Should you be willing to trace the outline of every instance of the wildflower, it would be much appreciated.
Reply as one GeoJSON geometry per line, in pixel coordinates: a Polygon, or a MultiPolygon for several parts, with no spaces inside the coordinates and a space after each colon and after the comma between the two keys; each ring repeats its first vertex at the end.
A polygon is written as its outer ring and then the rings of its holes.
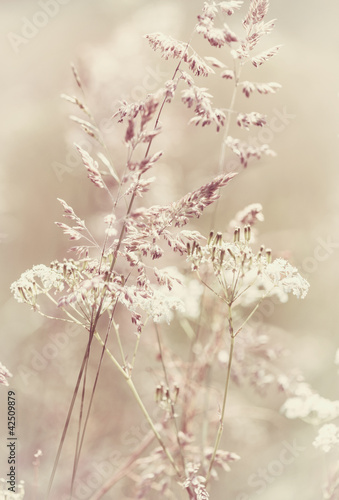
{"type": "Polygon", "coordinates": [[[231,80],[234,79],[235,75],[233,70],[226,69],[220,74],[221,78],[223,78],[227,80],[231,80]]]}
{"type": "Polygon", "coordinates": [[[234,235],[235,241],[231,243],[222,241],[222,235],[218,233],[204,248],[199,245],[195,247],[188,259],[192,261],[192,267],[196,270],[203,264],[208,264],[213,266],[214,273],[217,277],[222,288],[227,302],[233,302],[242,295],[242,305],[248,305],[264,297],[277,295],[281,302],[286,302],[288,298],[288,293],[292,293],[299,298],[305,298],[309,287],[308,282],[298,273],[297,269],[289,264],[286,260],[279,258],[271,262],[271,251],[262,247],[258,253],[254,253],[248,241],[250,236],[249,226],[244,227],[244,238],[240,241],[240,228],[235,230],[234,235]]]}
{"type": "Polygon", "coordinates": [[[200,301],[204,288],[202,284],[196,279],[190,279],[180,273],[178,269],[174,267],[162,269],[162,273],[170,274],[173,281],[172,286],[167,292],[170,297],[170,292],[179,300],[182,302],[182,308],[178,309],[180,313],[184,314],[186,318],[193,319],[198,319],[200,312],[200,301]]]}
{"type": "Polygon", "coordinates": [[[154,50],[160,50],[162,56],[166,59],[173,58],[182,60],[188,64],[192,72],[197,76],[208,76],[209,74],[214,72],[204,61],[200,56],[193,51],[193,54],[189,54],[188,50],[192,51],[193,49],[186,43],[176,40],[170,36],[166,36],[161,33],[153,33],[145,36],[153,49],[154,50]]]}
{"type": "Polygon", "coordinates": [[[224,124],[226,120],[226,116],[223,111],[212,106],[212,95],[208,93],[206,88],[202,87],[197,87],[196,85],[190,84],[188,88],[182,91],[182,102],[190,108],[194,106],[194,116],[189,122],[197,125],[201,124],[203,126],[215,123],[218,131],[224,124]]]}
{"type": "Polygon", "coordinates": [[[259,54],[251,59],[253,65],[256,67],[260,66],[265,62],[272,57],[277,54],[278,51],[281,46],[278,45],[270,49],[259,54]]]}
{"type": "Polygon", "coordinates": [[[335,424],[330,423],[324,425],[319,429],[318,434],[312,444],[315,448],[319,448],[326,453],[330,451],[334,447],[339,444],[339,428],[335,424]]]}
{"type": "Polygon", "coordinates": [[[99,171],[99,167],[97,162],[90,156],[88,152],[81,148],[80,146],[76,145],[76,147],[81,156],[84,165],[87,170],[89,179],[98,187],[100,188],[104,188],[105,186],[100,172],[99,171]]]}
{"type": "Polygon", "coordinates": [[[147,39],[153,50],[160,50],[161,54],[165,59],[174,58],[182,58],[187,49],[187,44],[177,40],[170,36],[167,36],[159,32],[157,33],[148,34],[144,37],[147,39]]]}
{"type": "Polygon", "coordinates": [[[124,287],[125,295],[119,296],[119,301],[132,312],[135,312],[137,308],[141,309],[157,323],[165,322],[169,324],[173,317],[173,310],[175,309],[184,312],[184,304],[180,299],[166,293],[162,289],[155,287],[147,289],[147,292],[139,290],[136,286],[133,285],[129,287],[124,287]]]}
{"type": "Polygon", "coordinates": [[[273,263],[267,265],[264,273],[273,284],[280,289],[283,293],[292,293],[299,298],[305,298],[309,288],[309,284],[306,279],[302,278],[298,272],[296,268],[291,265],[285,260],[281,258],[277,258],[273,263]]]}
{"type": "Polygon", "coordinates": [[[36,306],[36,299],[39,294],[48,293],[52,288],[61,291],[64,287],[62,274],[56,270],[41,264],[35,266],[31,269],[25,271],[18,280],[13,283],[10,288],[16,300],[20,303],[26,303],[36,306]]]}
{"type": "MultiPolygon", "coordinates": [[[[220,449],[219,449],[216,454],[214,462],[215,466],[221,467],[225,472],[230,472],[231,468],[229,464],[237,461],[241,458],[238,454],[220,449]]],[[[205,459],[208,461],[212,458],[213,448],[207,446],[204,451],[205,459]]],[[[217,478],[217,474],[215,468],[212,475],[217,478]]]]}
{"type": "Polygon", "coordinates": [[[234,11],[240,9],[243,3],[243,1],[237,0],[232,0],[230,1],[223,1],[219,3],[219,5],[222,11],[226,13],[226,14],[230,16],[230,15],[234,14],[234,11]]]}
{"type": "Polygon", "coordinates": [[[261,127],[266,124],[266,117],[260,113],[254,112],[250,112],[252,113],[242,113],[238,114],[237,121],[237,125],[242,128],[249,130],[250,125],[259,126],[261,127]]]}
{"type": "Polygon", "coordinates": [[[284,413],[286,417],[292,419],[299,418],[316,424],[331,420],[339,416],[339,400],[332,401],[322,397],[317,394],[312,393],[302,396],[298,396],[287,399],[281,409],[282,413],[284,413]]]}
{"type": "Polygon", "coordinates": [[[182,485],[183,488],[191,488],[194,492],[194,498],[201,500],[207,500],[210,498],[205,485],[206,481],[204,477],[197,474],[199,467],[193,463],[189,463],[186,468],[188,476],[182,485]]]}
{"type": "Polygon", "coordinates": [[[250,160],[255,158],[259,160],[264,155],[271,156],[275,156],[275,152],[269,148],[268,144],[262,144],[258,146],[251,145],[238,139],[228,136],[225,141],[225,143],[239,158],[242,165],[246,168],[250,160]]]}
{"type": "Polygon", "coordinates": [[[281,88],[281,85],[277,83],[273,82],[265,83],[257,83],[246,81],[240,82],[240,84],[242,88],[242,91],[245,95],[246,97],[250,97],[251,93],[255,91],[255,89],[258,93],[262,94],[265,94],[274,93],[281,88]]]}

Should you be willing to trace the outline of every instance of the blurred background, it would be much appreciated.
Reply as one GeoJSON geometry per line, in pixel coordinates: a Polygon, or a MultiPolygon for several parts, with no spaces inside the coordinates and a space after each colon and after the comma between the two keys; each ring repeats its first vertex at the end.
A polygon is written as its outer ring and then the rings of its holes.
{"type": "MultiPolygon", "coordinates": [[[[72,146],[74,141],[90,149],[92,145],[68,119],[68,114],[78,114],[59,94],[77,94],[70,67],[74,61],[86,87],[88,103],[104,134],[118,170],[124,165],[123,128],[110,120],[120,100],[132,101],[144,98],[171,78],[176,63],[163,60],[150,49],[144,34],[160,31],[185,41],[189,38],[202,4],[199,0],[125,0],[71,0],[60,2],[19,0],[0,3],[1,46],[1,91],[0,176],[1,341],[0,360],[13,374],[11,385],[17,393],[19,449],[20,455],[18,478],[26,481],[27,499],[33,498],[34,469],[33,456],[39,447],[43,452],[40,475],[43,484],[48,473],[76,377],[80,351],[85,344],[80,332],[66,332],[70,340],[55,358],[41,353],[49,336],[65,329],[44,321],[26,306],[17,304],[9,293],[10,284],[33,265],[63,258],[70,244],[53,223],[63,216],[57,198],[65,199],[82,219],[103,212],[106,205],[87,180],[72,146]]],[[[263,43],[263,49],[282,43],[279,54],[259,69],[251,68],[244,78],[258,82],[275,81],[283,86],[276,95],[237,98],[236,109],[258,111],[280,120],[279,132],[272,125],[262,137],[278,155],[267,157],[243,170],[227,191],[219,212],[218,229],[223,230],[236,212],[252,202],[263,204],[265,220],[259,228],[261,243],[286,254],[312,285],[305,301],[292,300],[283,307],[277,307],[273,316],[264,319],[284,331],[291,365],[300,367],[313,387],[327,398],[338,399],[338,377],[333,359],[339,344],[337,326],[339,259],[338,109],[339,89],[338,51],[339,35],[337,28],[339,4],[332,0],[322,10],[316,1],[271,0],[269,18],[277,18],[276,29],[263,43]]],[[[162,117],[165,132],[160,140],[165,155],[151,203],[167,203],[196,188],[217,172],[222,132],[186,126],[192,114],[178,102],[168,107],[162,117]]],[[[321,467],[311,445],[315,431],[290,421],[282,423],[278,415],[279,431],[273,432],[271,456],[261,457],[264,464],[274,457],[284,439],[292,442],[296,435],[307,448],[306,453],[255,498],[266,499],[300,498],[314,500],[320,499],[321,473],[313,479],[308,473],[321,467]]],[[[140,419],[132,414],[125,391],[113,379],[114,395],[100,402],[93,417],[101,419],[101,428],[92,428],[91,443],[87,451],[100,460],[101,451],[110,446],[117,450],[117,464],[123,454],[117,436],[140,419]]],[[[243,491],[251,498],[251,488],[246,486],[248,474],[259,466],[247,463],[245,473],[238,463],[234,484],[230,475],[221,480],[213,498],[232,498],[243,491]],[[226,483],[232,495],[224,496],[226,483]]],[[[215,106],[228,107],[232,84],[201,79],[198,84],[209,88],[215,97],[215,106]]],[[[202,39],[194,40],[199,55],[222,56],[211,50],[202,39]]],[[[1,445],[1,477],[7,468],[3,437],[1,445]]],[[[125,498],[119,489],[103,498],[125,498]]],[[[1,405],[6,406],[5,388],[1,388],[1,405]]],[[[235,32],[240,28],[229,19],[229,25],[235,32]]],[[[106,376],[113,377],[109,366],[106,376]]],[[[85,490],[81,498],[90,498],[85,490]]]]}

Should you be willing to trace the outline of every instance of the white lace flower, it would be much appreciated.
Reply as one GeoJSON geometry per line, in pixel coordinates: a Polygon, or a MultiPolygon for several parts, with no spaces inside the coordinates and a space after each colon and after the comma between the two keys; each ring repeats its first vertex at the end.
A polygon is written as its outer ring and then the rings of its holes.
{"type": "Polygon", "coordinates": [[[280,290],[285,293],[292,293],[299,298],[304,298],[308,292],[309,284],[306,279],[302,278],[297,269],[290,264],[285,260],[281,258],[277,258],[270,264],[264,267],[263,274],[280,290]]]}
{"type": "Polygon", "coordinates": [[[128,295],[133,298],[132,301],[126,300],[126,298],[121,295],[119,301],[127,307],[130,311],[135,312],[138,307],[145,312],[148,316],[152,317],[153,321],[157,323],[163,322],[170,323],[173,318],[173,310],[184,311],[184,304],[180,299],[171,294],[164,293],[161,289],[154,287],[152,290],[152,295],[149,294],[139,293],[135,286],[127,287],[128,295]]]}
{"type": "Polygon", "coordinates": [[[196,279],[192,279],[180,273],[176,267],[169,267],[162,270],[168,273],[171,277],[175,278],[173,285],[172,290],[168,291],[164,289],[164,293],[170,295],[174,295],[177,299],[181,301],[184,309],[181,311],[188,319],[198,319],[200,312],[200,301],[204,288],[202,284],[196,279]]]}
{"type": "Polygon", "coordinates": [[[339,444],[339,428],[334,424],[330,423],[324,425],[319,429],[318,434],[312,444],[315,448],[319,448],[326,453],[330,451],[334,447],[339,444]]]}
{"type": "Polygon", "coordinates": [[[298,396],[287,399],[280,411],[284,413],[286,417],[292,419],[299,418],[315,424],[319,424],[333,419],[339,416],[339,400],[332,401],[322,397],[317,394],[310,394],[303,397],[298,396]]]}
{"type": "Polygon", "coordinates": [[[258,276],[258,269],[252,269],[247,272],[242,279],[243,287],[245,291],[241,294],[241,305],[244,307],[249,307],[259,302],[264,297],[276,297],[279,302],[284,303],[288,301],[288,294],[282,287],[276,286],[264,272],[258,276]]]}
{"type": "Polygon", "coordinates": [[[278,258],[271,262],[271,250],[261,247],[259,251],[255,253],[249,244],[252,228],[248,225],[243,228],[243,237],[239,227],[234,232],[234,242],[224,242],[221,233],[210,234],[207,245],[202,247],[196,242],[188,253],[188,258],[192,263],[193,270],[198,270],[201,265],[208,264],[213,266],[214,273],[217,277],[222,288],[227,302],[232,303],[236,300],[240,300],[242,305],[247,306],[258,302],[263,298],[275,295],[281,302],[287,302],[289,292],[300,298],[304,298],[308,292],[309,284],[298,272],[296,268],[291,265],[284,259],[278,258]]]}
{"type": "Polygon", "coordinates": [[[51,268],[44,265],[38,265],[33,267],[33,273],[36,278],[39,278],[43,286],[44,291],[48,291],[53,288],[59,290],[63,290],[63,278],[61,274],[57,271],[51,268]]]}
{"type": "Polygon", "coordinates": [[[18,302],[24,302],[35,305],[37,295],[48,292],[53,288],[57,290],[63,290],[63,277],[61,273],[51,268],[44,265],[37,265],[30,269],[25,271],[18,280],[13,283],[10,288],[15,298],[18,302]]]}

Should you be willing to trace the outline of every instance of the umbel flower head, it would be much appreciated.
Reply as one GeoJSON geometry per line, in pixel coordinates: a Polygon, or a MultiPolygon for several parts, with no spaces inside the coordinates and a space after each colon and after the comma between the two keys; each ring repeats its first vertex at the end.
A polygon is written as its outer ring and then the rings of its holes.
{"type": "Polygon", "coordinates": [[[225,242],[221,233],[215,235],[212,230],[205,246],[194,243],[192,247],[188,246],[187,251],[189,260],[192,264],[192,269],[199,272],[201,266],[212,266],[214,273],[218,280],[222,290],[222,297],[229,305],[241,298],[241,305],[246,306],[250,305],[265,297],[277,295],[281,302],[287,302],[289,292],[294,294],[298,298],[304,298],[308,292],[309,284],[298,272],[298,270],[281,257],[272,261],[272,251],[261,246],[259,251],[255,252],[250,245],[251,231],[251,225],[246,225],[242,234],[240,228],[234,229],[234,242],[225,242]]]}
{"type": "Polygon", "coordinates": [[[339,442],[339,427],[332,423],[329,423],[324,425],[319,429],[316,437],[312,444],[316,448],[320,448],[323,452],[328,453],[332,449],[338,446],[339,442]]]}
{"type": "Polygon", "coordinates": [[[34,309],[36,306],[36,299],[38,294],[49,292],[52,288],[61,291],[64,286],[62,274],[51,268],[41,264],[35,266],[31,269],[25,271],[18,280],[13,283],[10,288],[12,293],[14,294],[14,298],[19,302],[31,304],[34,309]]]}

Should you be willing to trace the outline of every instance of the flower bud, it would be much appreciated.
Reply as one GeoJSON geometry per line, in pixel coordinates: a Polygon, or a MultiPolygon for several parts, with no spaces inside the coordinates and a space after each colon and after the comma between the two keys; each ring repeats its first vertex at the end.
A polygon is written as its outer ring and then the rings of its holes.
{"type": "Polygon", "coordinates": [[[272,262],[272,250],[268,248],[267,250],[266,248],[266,254],[267,262],[270,263],[272,262]]]}

